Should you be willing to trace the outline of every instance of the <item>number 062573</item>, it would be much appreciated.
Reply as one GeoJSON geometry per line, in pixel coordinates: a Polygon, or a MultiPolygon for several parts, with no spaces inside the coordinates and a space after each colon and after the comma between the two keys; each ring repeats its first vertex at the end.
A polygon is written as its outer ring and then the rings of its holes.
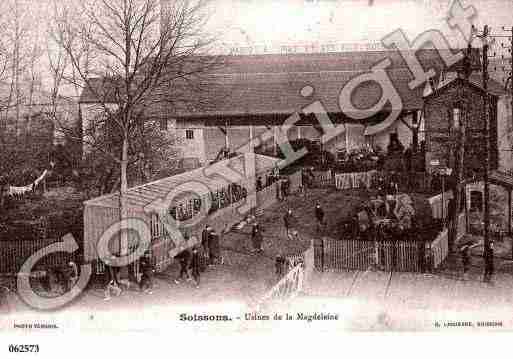
{"type": "Polygon", "coordinates": [[[8,348],[9,352],[12,353],[18,353],[29,352],[38,353],[39,351],[39,345],[36,344],[32,345],[20,345],[10,344],[8,348]]]}

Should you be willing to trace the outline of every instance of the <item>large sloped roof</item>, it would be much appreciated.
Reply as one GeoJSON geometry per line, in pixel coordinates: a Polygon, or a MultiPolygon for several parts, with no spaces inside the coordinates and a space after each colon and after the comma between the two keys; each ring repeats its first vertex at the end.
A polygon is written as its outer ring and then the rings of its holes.
{"type": "MultiPolygon", "coordinates": [[[[169,116],[183,117],[196,116],[205,116],[277,114],[291,114],[319,99],[329,113],[339,113],[345,110],[340,108],[339,101],[340,90],[353,78],[368,71],[376,64],[386,59],[390,60],[390,65],[386,69],[389,77],[402,100],[402,110],[413,110],[422,108],[422,94],[424,86],[413,89],[409,89],[409,82],[413,80],[413,76],[399,51],[374,51],[313,54],[297,54],[238,56],[225,56],[220,58],[221,65],[201,79],[201,94],[197,95],[197,103],[189,102],[185,106],[174,103],[170,106],[163,105],[159,110],[169,116]],[[305,98],[301,94],[301,90],[306,86],[311,86],[314,92],[305,98]]],[[[375,105],[381,97],[381,88],[376,82],[365,82],[356,88],[351,99],[353,105],[360,112],[364,112],[375,105]]],[[[433,68],[438,72],[448,70],[437,50],[420,50],[415,53],[425,70],[433,68]]],[[[173,99],[173,92],[178,91],[175,87],[160,90],[158,95],[173,99]]],[[[91,94],[84,92],[80,102],[92,102],[91,94]]],[[[479,56],[472,56],[473,69],[479,68],[479,56]]]]}
{"type": "MultiPolygon", "coordinates": [[[[174,190],[181,185],[191,184],[195,191],[207,188],[211,191],[215,191],[226,187],[231,181],[232,171],[239,174],[240,178],[244,178],[247,166],[253,164],[255,173],[261,173],[274,168],[280,159],[263,155],[249,153],[245,153],[232,158],[221,161],[213,165],[207,166],[138,186],[129,189],[126,194],[126,199],[129,206],[141,210],[147,205],[160,199],[164,199],[174,190]]],[[[119,193],[115,193],[91,199],[83,203],[87,206],[97,206],[115,208],[119,208],[119,193]]]]}

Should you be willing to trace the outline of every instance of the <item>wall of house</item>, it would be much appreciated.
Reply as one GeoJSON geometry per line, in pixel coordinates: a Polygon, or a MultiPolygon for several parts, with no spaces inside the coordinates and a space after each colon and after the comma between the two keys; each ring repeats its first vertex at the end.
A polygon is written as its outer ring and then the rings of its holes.
{"type": "MultiPolygon", "coordinates": [[[[482,92],[470,86],[463,86],[461,84],[452,84],[443,89],[436,95],[426,99],[425,110],[428,158],[437,158],[442,166],[450,166],[454,160],[450,145],[452,141],[449,130],[451,123],[450,117],[452,109],[458,98],[463,98],[467,100],[462,109],[462,119],[466,119],[466,131],[465,168],[471,168],[478,172],[482,170],[483,157],[485,159],[485,140],[483,135],[484,123],[483,97],[482,92]]],[[[490,118],[490,124],[491,168],[497,168],[497,145],[498,137],[496,112],[492,111],[490,118]]]]}
{"type": "Polygon", "coordinates": [[[177,142],[177,146],[180,150],[181,158],[197,158],[203,166],[207,160],[206,144],[209,139],[206,135],[206,131],[202,120],[188,120],[186,121],[176,121],[174,129],[171,129],[174,133],[177,142]],[[187,138],[187,132],[192,131],[193,138],[187,138]]]}
{"type": "Polygon", "coordinates": [[[511,96],[500,96],[498,103],[497,117],[498,137],[499,159],[499,169],[502,171],[509,171],[513,170],[513,122],[511,104],[511,96]]]}

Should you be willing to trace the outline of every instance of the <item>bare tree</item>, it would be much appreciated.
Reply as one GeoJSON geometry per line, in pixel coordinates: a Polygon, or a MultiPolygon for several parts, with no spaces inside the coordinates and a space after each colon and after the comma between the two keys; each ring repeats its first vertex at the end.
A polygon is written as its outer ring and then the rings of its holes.
{"type": "MultiPolygon", "coordinates": [[[[0,155],[11,156],[14,151],[22,157],[30,152],[26,150],[25,142],[18,144],[18,134],[22,128],[25,109],[29,109],[25,125],[27,129],[30,125],[31,112],[37,93],[40,89],[41,77],[39,62],[41,55],[38,36],[39,13],[37,9],[40,4],[32,0],[6,0],[0,3],[0,54],[0,155]]],[[[31,161],[20,161],[20,166],[31,161]]]]}
{"type": "MultiPolygon", "coordinates": [[[[201,89],[201,77],[211,68],[217,65],[215,58],[207,55],[213,40],[203,30],[206,17],[203,0],[175,0],[162,7],[160,0],[87,0],[77,9],[57,7],[52,31],[54,40],[65,53],[69,61],[69,69],[62,75],[65,80],[83,89],[83,93],[101,114],[111,131],[119,135],[120,144],[118,153],[107,152],[104,141],[91,141],[94,145],[104,143],[96,148],[110,155],[113,161],[119,165],[120,193],[120,218],[126,218],[125,194],[128,188],[127,172],[130,161],[130,149],[139,137],[144,135],[148,122],[167,118],[165,111],[179,111],[192,104],[196,98],[195,92],[201,89]]],[[[127,254],[126,240],[122,239],[122,254],[127,254]]]]}

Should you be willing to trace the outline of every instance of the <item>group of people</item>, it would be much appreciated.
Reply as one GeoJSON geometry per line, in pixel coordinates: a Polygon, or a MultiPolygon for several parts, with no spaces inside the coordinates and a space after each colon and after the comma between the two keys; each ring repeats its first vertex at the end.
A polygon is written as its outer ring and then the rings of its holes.
{"type": "Polygon", "coordinates": [[[346,238],[356,238],[372,240],[377,239],[407,239],[416,232],[415,223],[415,210],[411,199],[408,195],[388,196],[383,197],[379,196],[370,200],[369,202],[358,207],[352,216],[342,221],[340,224],[341,239],[346,238]]]}
{"type": "MultiPolygon", "coordinates": [[[[285,232],[285,236],[289,239],[294,240],[298,240],[299,236],[297,230],[295,229],[297,220],[292,211],[289,207],[283,217],[283,221],[285,232]]],[[[325,225],[325,214],[323,209],[319,203],[316,203],[314,210],[314,215],[316,219],[316,223],[317,231],[320,232],[325,225]]]]}
{"type": "Polygon", "coordinates": [[[281,176],[273,174],[268,174],[270,175],[266,175],[266,181],[263,180],[262,176],[258,176],[256,180],[256,191],[258,192],[278,182],[276,189],[277,190],[276,194],[276,198],[281,201],[285,200],[290,194],[290,184],[291,186],[290,179],[286,176],[281,176]]]}
{"type": "Polygon", "coordinates": [[[174,258],[178,260],[180,266],[180,270],[178,278],[174,280],[175,284],[180,284],[183,280],[190,281],[194,281],[196,288],[199,288],[200,282],[201,272],[205,271],[205,263],[202,259],[202,256],[199,248],[196,246],[190,249],[185,250],[181,252],[174,258]]]}
{"type": "MultiPolygon", "coordinates": [[[[180,266],[180,270],[178,278],[173,281],[178,284],[184,281],[194,281],[195,287],[199,289],[201,273],[205,271],[207,267],[214,266],[223,262],[220,252],[220,237],[212,227],[207,224],[202,232],[202,237],[201,244],[184,250],[177,254],[175,258],[178,262],[180,266]]],[[[115,265],[116,257],[112,255],[104,260],[106,281],[105,286],[105,300],[110,300],[112,295],[119,296],[123,291],[124,286],[127,290],[130,285],[130,281],[124,281],[120,279],[120,268],[115,265]]],[[[148,294],[152,294],[153,284],[153,277],[155,272],[155,268],[150,252],[146,251],[140,259],[138,263],[139,273],[138,283],[140,292],[148,294]]]]}
{"type": "Polygon", "coordinates": [[[180,273],[178,279],[174,281],[178,283],[185,278],[187,280],[193,279],[198,289],[200,282],[201,273],[205,271],[207,267],[211,267],[223,263],[223,260],[220,254],[220,235],[211,226],[207,224],[202,231],[201,238],[201,244],[193,247],[182,252],[177,256],[180,264],[180,273]]]}
{"type": "MultiPolygon", "coordinates": [[[[128,290],[130,286],[130,281],[127,279],[120,279],[120,267],[116,265],[116,256],[110,255],[108,258],[104,259],[105,271],[105,279],[104,300],[110,300],[113,294],[115,296],[120,296],[123,291],[123,287],[128,290]]],[[[138,261],[139,275],[137,279],[140,292],[147,294],[152,294],[153,286],[153,278],[155,271],[155,267],[152,260],[150,251],[146,251],[143,256],[138,261]]]]}
{"type": "Polygon", "coordinates": [[[337,163],[336,168],[334,168],[335,171],[344,173],[353,172],[361,172],[378,168],[378,163],[383,156],[378,150],[376,150],[369,146],[364,146],[364,147],[350,151],[341,150],[337,154],[337,163]]]}
{"type": "Polygon", "coordinates": [[[197,289],[200,284],[201,273],[205,271],[207,267],[210,267],[224,263],[220,254],[220,236],[211,226],[207,224],[202,231],[201,238],[201,244],[185,250],[179,253],[175,258],[178,259],[180,266],[180,272],[178,278],[174,280],[177,285],[184,280],[193,280],[197,289]]]}
{"type": "Polygon", "coordinates": [[[279,170],[278,168],[274,168],[271,173],[266,173],[265,176],[265,180],[261,175],[256,178],[255,186],[256,184],[256,191],[258,192],[268,187],[281,180],[282,178],[279,174],[279,170]]]}
{"type": "Polygon", "coordinates": [[[71,261],[64,265],[55,267],[47,269],[46,272],[41,281],[42,286],[45,291],[50,292],[54,289],[56,283],[64,293],[69,292],[76,283],[78,279],[79,274],[78,267],[76,263],[71,261]]]}

